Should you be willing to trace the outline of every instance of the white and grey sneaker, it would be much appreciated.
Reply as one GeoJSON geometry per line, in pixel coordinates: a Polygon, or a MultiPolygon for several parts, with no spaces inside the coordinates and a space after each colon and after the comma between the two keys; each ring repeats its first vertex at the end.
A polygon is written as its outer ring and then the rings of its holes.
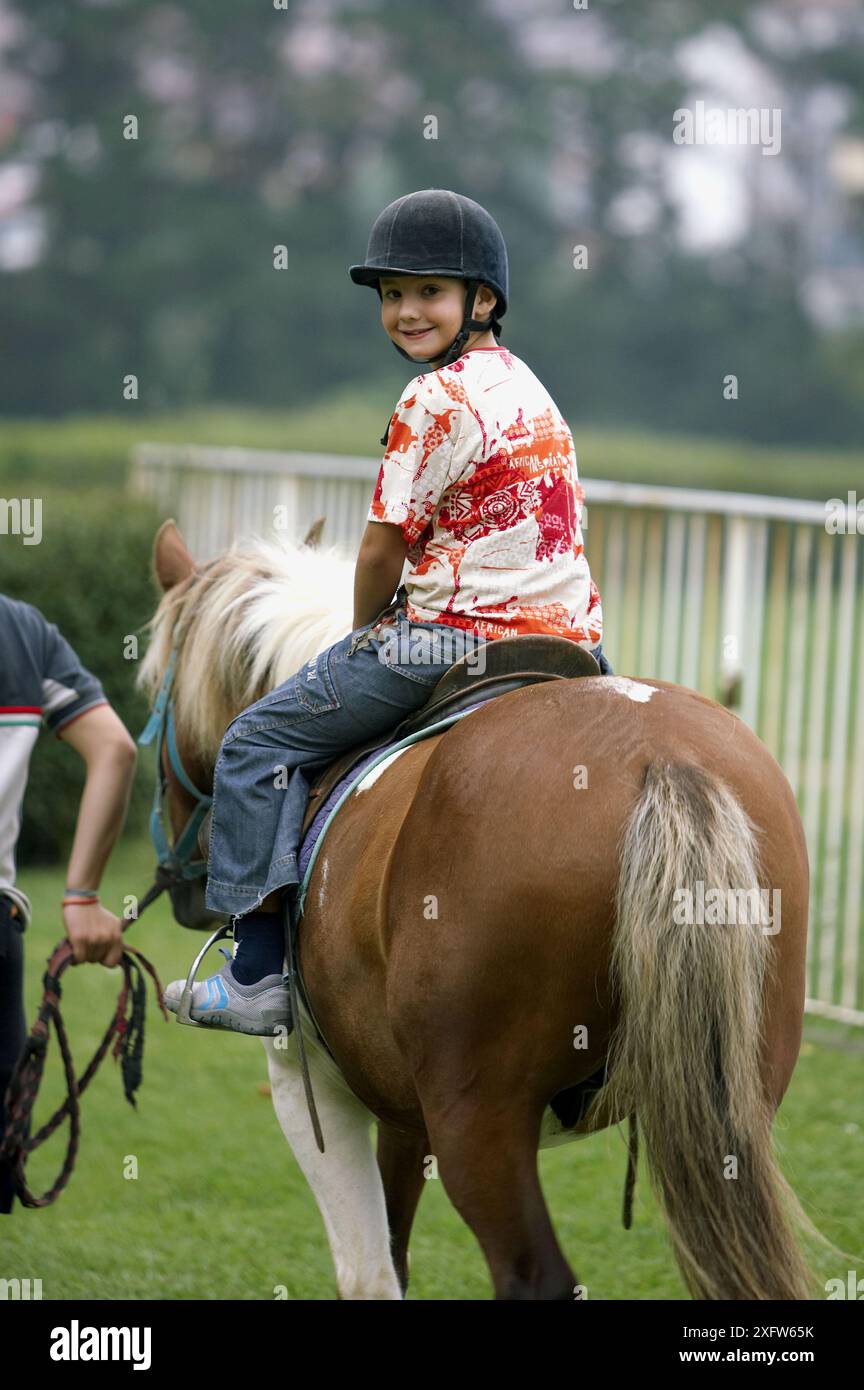
{"type": "MultiPolygon", "coordinates": [[[[259,1036],[283,1035],[291,1032],[293,1025],[288,987],[282,974],[272,974],[251,985],[240,984],[233,978],[230,955],[224,951],[228,959],[217,973],[193,986],[190,1014],[192,1020],[207,1026],[259,1036]]],[[[186,980],[174,980],[165,988],[164,995],[166,1007],[176,1015],[179,1011],[186,980]]]]}

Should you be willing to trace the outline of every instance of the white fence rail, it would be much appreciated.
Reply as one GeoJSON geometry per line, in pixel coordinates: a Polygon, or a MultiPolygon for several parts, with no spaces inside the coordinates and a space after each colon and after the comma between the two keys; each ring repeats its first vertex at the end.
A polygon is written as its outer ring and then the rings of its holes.
{"type": "MultiPolygon", "coordinates": [[[[586,552],[602,595],[606,625],[603,646],[617,672],[675,681],[732,704],[778,758],[796,794],[805,826],[811,865],[811,924],[807,990],[808,1010],[864,1026],[864,668],[864,536],[827,534],[825,504],[781,498],[583,480],[587,497],[584,521],[586,552]]],[[[355,552],[363,530],[379,459],[255,450],[140,444],[134,454],[133,484],[176,518],[194,554],[206,559],[244,533],[269,534],[276,516],[288,535],[301,536],[316,517],[326,515],[325,541],[355,552]]]]}

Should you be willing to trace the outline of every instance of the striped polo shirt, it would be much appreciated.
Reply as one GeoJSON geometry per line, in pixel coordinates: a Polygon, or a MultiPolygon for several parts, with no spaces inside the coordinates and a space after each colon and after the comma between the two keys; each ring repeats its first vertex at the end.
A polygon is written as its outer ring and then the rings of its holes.
{"type": "Polygon", "coordinates": [[[57,736],[73,720],[95,706],[108,703],[99,680],[85,668],[61,633],[31,604],[0,594],[0,892],[16,902],[26,925],[30,917],[30,904],[25,894],[15,887],[15,849],[20,828],[21,808],[28,779],[29,761],[42,723],[57,736]]]}

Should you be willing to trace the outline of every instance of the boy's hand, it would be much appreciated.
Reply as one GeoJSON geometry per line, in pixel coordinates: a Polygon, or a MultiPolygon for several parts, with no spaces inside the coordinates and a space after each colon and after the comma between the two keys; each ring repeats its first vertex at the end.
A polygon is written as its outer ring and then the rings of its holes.
{"type": "Polygon", "coordinates": [[[109,968],[115,966],[120,962],[123,953],[122,920],[99,904],[63,905],[63,921],[67,936],[72,945],[75,963],[99,962],[109,968]]]}

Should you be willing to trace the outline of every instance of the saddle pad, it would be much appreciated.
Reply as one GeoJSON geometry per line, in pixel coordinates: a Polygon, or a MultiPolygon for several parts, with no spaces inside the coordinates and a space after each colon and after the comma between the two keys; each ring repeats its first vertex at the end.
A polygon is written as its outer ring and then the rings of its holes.
{"type": "Polygon", "coordinates": [[[344,802],[354,791],[367,774],[376,766],[408,746],[439,733],[495,697],[491,696],[412,734],[369,752],[332,789],[314,817],[300,846],[298,865],[301,882],[297,905],[298,920],[302,916],[309,879],[327,829],[344,802]]]}

